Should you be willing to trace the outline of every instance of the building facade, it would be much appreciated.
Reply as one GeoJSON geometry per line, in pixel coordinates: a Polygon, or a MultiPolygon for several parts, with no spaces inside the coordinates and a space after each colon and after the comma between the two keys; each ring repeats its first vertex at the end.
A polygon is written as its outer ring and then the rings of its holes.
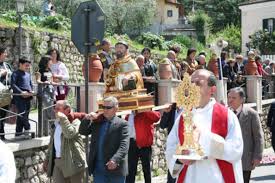
{"type": "Polygon", "coordinates": [[[194,36],[195,34],[194,32],[195,30],[188,22],[186,18],[184,10],[184,6],[180,3],[177,2],[177,0],[157,0],[157,5],[155,18],[151,27],[150,31],[156,34],[162,35],[168,37],[172,37],[177,35],[181,35],[194,36]]]}
{"type": "Polygon", "coordinates": [[[250,42],[249,36],[256,32],[257,31],[262,30],[266,30],[270,32],[271,32],[275,31],[275,1],[273,0],[252,0],[245,3],[243,3],[239,5],[239,9],[241,10],[241,21],[242,25],[241,29],[242,33],[242,53],[245,54],[248,50],[247,43],[250,42]]]}

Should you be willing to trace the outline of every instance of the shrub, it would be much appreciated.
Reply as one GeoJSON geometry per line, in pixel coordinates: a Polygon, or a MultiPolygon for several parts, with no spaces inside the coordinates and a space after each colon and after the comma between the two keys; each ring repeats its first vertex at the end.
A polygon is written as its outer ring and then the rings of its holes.
{"type": "Polygon", "coordinates": [[[161,50],[165,49],[163,48],[164,42],[164,38],[161,36],[156,35],[149,32],[145,33],[142,33],[141,36],[139,36],[137,40],[139,43],[144,45],[144,46],[152,48],[152,49],[157,47],[161,50]]]}
{"type": "Polygon", "coordinates": [[[240,27],[234,26],[236,25],[229,25],[224,29],[216,33],[217,34],[210,35],[208,42],[211,43],[217,41],[218,39],[222,39],[228,42],[228,46],[226,49],[226,50],[233,49],[235,52],[240,53],[241,51],[241,31],[240,27]]]}
{"type": "Polygon", "coordinates": [[[8,21],[15,22],[19,21],[18,20],[18,18],[16,12],[17,11],[7,11],[6,13],[2,14],[0,14],[0,17],[8,21]]]}
{"type": "Polygon", "coordinates": [[[210,31],[211,27],[211,19],[207,14],[202,11],[196,11],[196,13],[188,18],[190,19],[192,25],[194,26],[196,30],[197,36],[198,41],[205,45],[206,41],[206,36],[209,29],[210,31]]]}
{"type": "Polygon", "coordinates": [[[265,30],[256,31],[256,32],[250,36],[251,41],[248,44],[250,48],[254,48],[259,50],[261,53],[266,55],[275,54],[275,31],[271,33],[265,30]]]}
{"type": "Polygon", "coordinates": [[[63,16],[58,14],[59,15],[51,16],[46,17],[43,21],[42,19],[41,25],[44,27],[57,30],[70,30],[71,22],[71,20],[63,16]]]}
{"type": "Polygon", "coordinates": [[[186,36],[182,35],[184,36],[176,36],[173,40],[174,42],[178,42],[179,43],[185,47],[188,48],[192,47],[193,41],[190,37],[186,36]]]}
{"type": "MultiPolygon", "coordinates": [[[[22,17],[22,23],[29,26],[35,27],[41,22],[42,18],[42,17],[31,16],[27,14],[23,14],[22,17]]],[[[15,22],[17,23],[18,21],[18,16],[16,12],[17,11],[9,11],[4,14],[1,14],[0,17],[3,18],[8,21],[15,22]]]]}

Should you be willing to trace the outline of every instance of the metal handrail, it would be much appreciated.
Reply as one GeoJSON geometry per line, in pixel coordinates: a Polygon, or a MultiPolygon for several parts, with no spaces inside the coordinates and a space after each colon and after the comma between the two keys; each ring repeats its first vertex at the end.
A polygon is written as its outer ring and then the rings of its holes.
{"type": "MultiPolygon", "coordinates": [[[[9,113],[14,114],[13,116],[9,116],[4,118],[1,118],[0,121],[6,119],[16,116],[23,117],[21,118],[27,119],[23,116],[21,115],[25,113],[25,112],[20,113],[18,114],[13,112],[9,110],[3,109],[5,108],[0,107],[0,110],[2,110],[9,113]]],[[[36,128],[36,135],[37,137],[38,129],[38,122],[32,119],[28,118],[27,117],[28,120],[35,123],[36,125],[35,124],[36,128]]],[[[13,133],[11,134],[15,134],[17,133],[13,133]]],[[[6,134],[5,132],[4,134],[6,134]]]]}

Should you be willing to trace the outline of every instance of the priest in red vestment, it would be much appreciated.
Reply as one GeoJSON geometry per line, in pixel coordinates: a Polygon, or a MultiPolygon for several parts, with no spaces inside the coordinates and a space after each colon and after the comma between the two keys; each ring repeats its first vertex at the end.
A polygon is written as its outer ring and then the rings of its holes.
{"type": "Polygon", "coordinates": [[[195,130],[197,139],[194,137],[200,145],[204,152],[204,153],[208,158],[204,160],[190,161],[186,160],[176,159],[173,156],[176,152],[178,144],[183,144],[184,140],[183,130],[184,128],[184,120],[181,116],[176,119],[175,123],[167,139],[166,158],[171,175],[177,179],[177,183],[243,183],[242,168],[241,159],[243,151],[243,142],[242,135],[238,119],[234,113],[222,105],[216,102],[214,98],[212,98],[216,90],[216,78],[212,72],[203,69],[201,69],[194,72],[191,77],[191,81],[200,87],[200,102],[198,107],[192,109],[193,121],[196,128],[195,130]]]}

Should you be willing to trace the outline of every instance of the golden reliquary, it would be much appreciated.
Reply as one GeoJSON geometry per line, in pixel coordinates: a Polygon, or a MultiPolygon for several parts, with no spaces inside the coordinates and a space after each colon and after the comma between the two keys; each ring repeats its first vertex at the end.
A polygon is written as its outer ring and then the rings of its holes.
{"type": "Polygon", "coordinates": [[[191,83],[191,79],[189,75],[190,74],[185,73],[184,76],[183,80],[179,85],[177,88],[176,93],[177,106],[181,107],[185,111],[181,114],[184,120],[184,140],[183,144],[180,144],[177,146],[176,155],[174,155],[174,158],[178,159],[195,160],[200,160],[205,159],[205,157],[203,151],[198,143],[194,141],[193,134],[193,127],[192,114],[191,112],[193,108],[199,105],[200,95],[200,88],[195,83],[191,83]],[[189,152],[188,153],[183,155],[184,150],[185,151],[189,152]]]}

